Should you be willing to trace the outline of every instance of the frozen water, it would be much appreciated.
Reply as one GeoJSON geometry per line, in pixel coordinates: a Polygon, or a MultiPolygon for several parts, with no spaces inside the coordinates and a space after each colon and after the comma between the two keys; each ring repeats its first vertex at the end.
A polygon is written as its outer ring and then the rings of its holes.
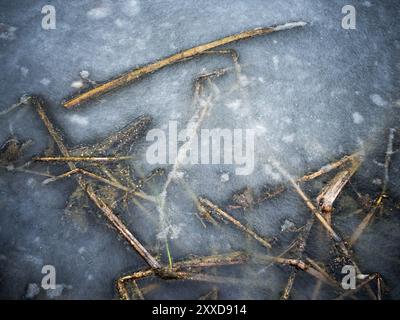
{"type": "MultiPolygon", "coordinates": [[[[369,154],[353,183],[356,190],[375,197],[380,189],[376,179],[383,179],[383,168],[373,162],[384,163],[388,127],[399,127],[399,4],[393,0],[354,2],[357,12],[357,30],[343,30],[341,9],[349,1],[261,0],[186,1],[179,4],[175,1],[53,1],[57,15],[56,30],[43,30],[41,8],[47,1],[24,1],[0,3],[0,112],[17,103],[23,94],[41,95],[48,103],[48,112],[70,147],[97,142],[145,113],[153,118],[151,127],[167,130],[170,120],[178,120],[178,130],[184,129],[207,104],[210,110],[202,116],[200,128],[256,129],[254,171],[248,176],[237,176],[233,165],[181,165],[173,171],[173,165],[163,165],[167,174],[144,187],[146,192],[159,195],[166,185],[164,209],[142,202],[146,212],[133,204],[121,215],[131,230],[146,247],[166,264],[168,260],[165,243],[167,238],[174,261],[192,254],[202,255],[240,250],[263,252],[256,244],[229,225],[202,225],[192,195],[202,195],[223,206],[232,205],[232,194],[249,186],[258,194],[265,185],[270,188],[286,181],[267,160],[274,159],[297,178],[363,146],[369,154]],[[62,109],[61,102],[93,81],[100,83],[134,67],[148,63],[187,48],[245,30],[280,24],[279,32],[228,45],[239,53],[239,71],[229,55],[209,54],[165,68],[126,87],[71,110],[62,109]],[[203,100],[193,104],[193,83],[198,76],[218,69],[227,69],[226,73],[205,85],[203,100]],[[305,27],[295,29],[292,21],[308,21],[305,27]]],[[[33,290],[29,284],[41,282],[43,264],[53,264],[57,270],[58,289],[37,298],[111,298],[115,296],[113,283],[118,276],[145,266],[140,258],[108,225],[96,208],[87,205],[84,215],[65,209],[69,196],[76,188],[74,178],[43,185],[45,177],[0,169],[0,257],[7,257],[0,265],[0,297],[21,298],[33,290]]],[[[389,189],[393,211],[378,220],[354,248],[364,272],[381,272],[391,289],[390,297],[400,298],[398,258],[400,253],[398,233],[399,153],[393,155],[389,189]]],[[[310,214],[296,194],[288,191],[276,199],[245,209],[231,209],[235,217],[267,238],[279,238],[272,253],[277,254],[297,236],[288,230],[280,233],[287,220],[298,228],[304,225],[310,214]]],[[[35,143],[25,149],[17,165],[50,149],[50,138],[32,107],[22,105],[0,116],[0,145],[12,136],[22,141],[32,139],[35,143]]],[[[287,269],[279,267],[247,266],[226,270],[228,274],[247,281],[238,291],[228,286],[221,286],[220,298],[278,298],[287,278],[287,269]]],[[[198,297],[207,291],[207,285],[193,284],[164,284],[148,297],[198,297]]],[[[144,154],[151,143],[143,139],[131,148],[136,175],[147,174],[158,166],[148,164],[144,154]]],[[[333,216],[335,226],[343,236],[349,237],[363,216],[333,216]]],[[[293,298],[310,298],[314,280],[303,275],[297,280],[293,298]]],[[[338,203],[338,212],[349,212],[360,207],[349,187],[338,203]]],[[[66,170],[63,166],[34,164],[35,170],[60,174],[66,170]]],[[[315,238],[310,244],[310,256],[324,249],[315,238]]],[[[311,196],[323,183],[306,187],[311,196]]]]}

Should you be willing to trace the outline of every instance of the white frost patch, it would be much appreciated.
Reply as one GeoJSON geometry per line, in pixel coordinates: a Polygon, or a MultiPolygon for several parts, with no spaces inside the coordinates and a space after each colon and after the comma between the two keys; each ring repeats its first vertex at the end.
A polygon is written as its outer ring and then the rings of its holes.
{"type": "Polygon", "coordinates": [[[83,88],[83,83],[80,79],[79,81],[76,81],[72,82],[71,87],[77,89],[81,88],[82,86],[83,88]]]}
{"type": "Polygon", "coordinates": [[[50,289],[46,291],[46,294],[48,298],[53,299],[60,296],[63,293],[64,289],[72,289],[72,286],[63,284],[57,284],[55,289],[50,289]]]}
{"type": "Polygon", "coordinates": [[[51,82],[52,81],[46,78],[44,78],[40,80],[40,83],[45,86],[48,86],[51,82]]]}
{"type": "Polygon", "coordinates": [[[33,255],[28,254],[24,256],[25,260],[32,263],[36,265],[41,265],[42,267],[43,263],[43,259],[42,258],[33,256],[33,255]]]}
{"type": "Polygon", "coordinates": [[[279,61],[279,57],[277,56],[273,56],[273,60],[272,58],[273,62],[274,68],[276,70],[278,70],[279,61]]]}
{"type": "Polygon", "coordinates": [[[135,43],[135,47],[140,50],[145,50],[146,48],[146,41],[143,39],[136,39],[135,43]]]}
{"type": "Polygon", "coordinates": [[[177,110],[173,110],[170,117],[170,120],[175,120],[180,119],[182,115],[181,113],[176,111],[177,110]]]}
{"type": "Polygon", "coordinates": [[[176,171],[172,174],[171,175],[171,179],[174,180],[179,180],[184,178],[184,172],[182,171],[176,171]]]}
{"type": "Polygon", "coordinates": [[[267,164],[266,164],[264,168],[266,175],[276,181],[281,181],[281,176],[278,172],[274,171],[274,170],[271,165],[267,164]]]}
{"type": "Polygon", "coordinates": [[[372,180],[372,183],[375,185],[382,185],[382,180],[380,178],[376,178],[372,180]]]}
{"type": "Polygon", "coordinates": [[[117,18],[114,22],[115,25],[120,28],[124,27],[125,23],[124,21],[119,18],[117,18]]]}
{"type": "Polygon", "coordinates": [[[294,229],[295,228],[295,224],[291,221],[286,219],[281,227],[281,232],[289,231],[294,229]]]}
{"type": "Polygon", "coordinates": [[[308,24],[307,23],[302,21],[297,21],[299,22],[292,22],[286,23],[282,25],[279,25],[273,28],[276,31],[288,30],[294,28],[299,27],[303,27],[308,24]]]}
{"type": "Polygon", "coordinates": [[[72,115],[68,117],[68,119],[71,122],[75,124],[77,124],[81,126],[87,126],[89,123],[89,121],[87,117],[85,117],[75,114],[72,115]]]}
{"type": "Polygon", "coordinates": [[[225,105],[225,106],[234,111],[238,110],[241,106],[242,103],[241,102],[239,99],[237,99],[230,102],[227,102],[225,105]]]}
{"type": "Polygon", "coordinates": [[[40,292],[40,288],[38,284],[34,283],[29,283],[25,294],[25,298],[30,299],[32,299],[36,297],[40,292]]]}
{"type": "Polygon", "coordinates": [[[222,175],[221,173],[220,180],[223,184],[224,183],[229,181],[230,177],[229,178],[229,173],[223,173],[222,175]]]}
{"type": "Polygon", "coordinates": [[[296,134],[289,134],[291,135],[287,135],[282,138],[282,141],[286,143],[292,143],[294,141],[295,135],[296,134]]]}
{"type": "Polygon", "coordinates": [[[287,124],[292,124],[292,122],[293,122],[291,118],[287,117],[283,117],[281,121],[282,121],[287,124]]]}
{"type": "Polygon", "coordinates": [[[243,87],[244,87],[248,86],[250,82],[247,77],[248,76],[242,75],[241,74],[238,78],[239,84],[243,87]]]}
{"type": "Polygon", "coordinates": [[[89,75],[90,75],[89,71],[85,70],[81,70],[83,71],[80,71],[80,77],[84,79],[88,79],[89,75]]]}
{"type": "Polygon", "coordinates": [[[15,38],[15,32],[17,29],[16,27],[10,26],[3,23],[0,23],[0,39],[9,40],[14,40],[15,38]]]}
{"type": "Polygon", "coordinates": [[[370,98],[374,104],[378,106],[383,107],[387,106],[388,103],[378,94],[373,94],[369,96],[371,97],[370,98]]]}
{"type": "Polygon", "coordinates": [[[28,75],[29,71],[29,69],[25,67],[21,67],[20,70],[23,77],[26,77],[28,75]]]}
{"type": "Polygon", "coordinates": [[[79,254],[83,254],[86,250],[86,248],[82,246],[82,247],[79,248],[78,251],[79,254]]]}
{"type": "Polygon", "coordinates": [[[128,0],[123,6],[123,12],[127,15],[131,17],[136,16],[140,11],[140,5],[138,1],[134,0],[128,0]]]}
{"type": "Polygon", "coordinates": [[[352,115],[353,119],[353,122],[356,124],[361,124],[364,120],[363,116],[358,112],[354,112],[352,115]]]}
{"type": "Polygon", "coordinates": [[[87,12],[87,16],[88,18],[98,20],[96,19],[101,19],[105,18],[111,14],[111,12],[110,8],[106,7],[99,7],[91,9],[87,12]]]}
{"type": "Polygon", "coordinates": [[[370,1],[364,1],[363,4],[363,6],[367,7],[371,7],[371,5],[370,1]]]}
{"type": "Polygon", "coordinates": [[[179,236],[183,227],[186,225],[182,223],[177,224],[179,225],[170,225],[168,226],[162,231],[157,234],[157,239],[162,240],[168,239],[167,238],[169,234],[169,239],[177,239],[179,236]]]}
{"type": "Polygon", "coordinates": [[[29,178],[27,181],[27,185],[30,187],[34,187],[36,182],[34,178],[29,178]]]}
{"type": "Polygon", "coordinates": [[[255,133],[257,136],[261,136],[265,135],[265,134],[267,131],[265,127],[260,124],[256,124],[254,128],[255,128],[255,133]]]}

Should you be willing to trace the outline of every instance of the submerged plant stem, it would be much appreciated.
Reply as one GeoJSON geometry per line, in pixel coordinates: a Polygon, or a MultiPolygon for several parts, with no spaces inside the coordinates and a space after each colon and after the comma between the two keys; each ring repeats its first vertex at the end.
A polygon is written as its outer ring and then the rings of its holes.
{"type": "Polygon", "coordinates": [[[81,156],[83,157],[75,156],[70,156],[66,157],[37,157],[33,158],[34,161],[45,162],[111,162],[127,160],[129,159],[133,159],[133,157],[131,156],[106,157],[87,157],[81,156]]]}
{"type": "Polygon", "coordinates": [[[271,248],[271,244],[260,236],[257,233],[245,226],[226,212],[210,201],[210,200],[201,197],[198,199],[200,204],[209,208],[218,216],[224,220],[231,223],[240,230],[245,233],[246,233],[252,237],[263,246],[269,249],[271,248]]]}
{"type": "MultiPolygon", "coordinates": [[[[78,176],[77,181],[79,185],[86,193],[95,205],[102,211],[105,216],[119,232],[130,244],[146,262],[151,267],[157,269],[161,267],[160,264],[132,234],[125,225],[113,211],[94,191],[90,183],[81,176],[78,176]]],[[[63,141],[61,136],[47,116],[44,107],[44,103],[37,97],[31,96],[30,100],[47,129],[64,157],[70,157],[69,152],[63,141]]],[[[70,170],[78,169],[73,162],[67,162],[70,170]]]]}

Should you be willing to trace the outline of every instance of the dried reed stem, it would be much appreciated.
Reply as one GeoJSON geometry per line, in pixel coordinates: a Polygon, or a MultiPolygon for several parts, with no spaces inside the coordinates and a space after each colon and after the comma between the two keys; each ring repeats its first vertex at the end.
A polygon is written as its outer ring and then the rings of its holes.
{"type": "Polygon", "coordinates": [[[88,100],[99,96],[121,87],[125,86],[139,78],[145,75],[150,74],[165,67],[197,56],[209,50],[238,41],[283,30],[288,30],[294,28],[306,26],[306,23],[302,21],[298,21],[270,27],[258,28],[242,32],[191,48],[172,55],[168,57],[149,64],[135,69],[119,76],[112,80],[108,81],[74,97],[64,103],[64,107],[71,108],[88,100]]]}
{"type": "Polygon", "coordinates": [[[271,248],[271,244],[260,236],[255,232],[249,228],[245,226],[226,212],[210,201],[210,200],[200,197],[199,196],[198,200],[200,204],[211,209],[216,215],[226,221],[231,223],[237,228],[243,232],[246,233],[252,237],[263,246],[269,249],[271,248]]]}
{"type": "MultiPolygon", "coordinates": [[[[85,180],[82,176],[78,176],[77,181],[79,185],[86,193],[92,201],[103,213],[110,222],[139,254],[146,262],[151,267],[157,269],[161,267],[160,263],[149,253],[146,249],[133,235],[119,218],[119,217],[115,215],[112,209],[99,197],[95,193],[90,183],[85,180]]],[[[31,96],[30,100],[47,129],[53,139],[64,157],[70,157],[69,152],[63,141],[61,134],[56,129],[46,114],[44,107],[44,103],[37,97],[31,96]]],[[[73,162],[67,162],[70,170],[78,169],[73,162]]]]}

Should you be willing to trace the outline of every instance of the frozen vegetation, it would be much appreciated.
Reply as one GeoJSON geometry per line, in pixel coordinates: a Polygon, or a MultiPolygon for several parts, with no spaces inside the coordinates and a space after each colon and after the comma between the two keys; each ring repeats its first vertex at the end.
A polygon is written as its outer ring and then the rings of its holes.
{"type": "MultiPolygon", "coordinates": [[[[388,197],[384,212],[375,218],[352,248],[363,273],[380,272],[389,290],[387,298],[400,298],[399,193],[400,154],[393,152],[387,179],[384,166],[390,128],[395,128],[393,151],[399,147],[400,4],[395,1],[330,1],[280,0],[164,1],[125,0],[115,1],[52,1],[57,17],[55,30],[43,30],[41,9],[48,1],[0,1],[0,145],[13,137],[23,146],[20,157],[14,164],[2,163],[0,174],[0,298],[116,298],[114,282],[120,276],[146,266],[138,254],[113,230],[97,208],[77,193],[75,177],[44,184],[45,177],[13,169],[36,156],[60,155],[33,107],[18,103],[24,95],[35,94],[45,99],[49,116],[62,133],[69,148],[97,143],[142,115],[152,117],[149,129],[168,130],[171,121],[177,121],[178,129],[193,133],[200,129],[255,129],[254,170],[248,175],[237,175],[233,164],[148,164],[146,151],[152,142],[143,137],[126,150],[135,177],[143,177],[160,166],[166,172],[144,184],[143,191],[156,197],[155,203],[140,200],[140,205],[130,202],[125,208],[121,201],[115,209],[135,236],[164,266],[169,264],[168,251],[173,262],[194,255],[202,256],[235,251],[267,253],[265,248],[230,224],[207,222],[201,216],[192,198],[201,196],[224,208],[239,221],[273,243],[270,255],[279,255],[293,241],[312,214],[281,172],[274,165],[275,161],[295,179],[362,149],[366,158],[334,203],[333,226],[343,238],[348,239],[368,212],[361,204],[368,194],[372,201],[379,195],[386,179],[388,197]],[[81,90],[105,81],[127,71],[188,48],[246,30],[276,25],[282,31],[233,43],[223,49],[234,49],[240,57],[237,65],[230,54],[207,54],[164,68],[125,87],[68,110],[61,103],[81,90]],[[45,264],[54,265],[57,271],[57,288],[46,292],[40,286],[43,275],[40,271],[45,264]],[[342,6],[353,3],[357,11],[357,29],[342,29],[342,6]],[[196,99],[195,80],[200,76],[218,70],[225,72],[205,81],[202,95],[196,99]],[[272,190],[284,184],[288,190],[271,199],[256,204],[265,190],[272,190]],[[305,21],[307,25],[291,29],[293,21],[305,21]]],[[[217,272],[238,281],[215,285],[203,282],[165,282],[155,279],[143,281],[140,285],[158,284],[157,288],[146,293],[146,298],[198,298],[218,286],[219,298],[279,299],[292,267],[250,263],[221,269],[217,272]]],[[[327,262],[330,253],[329,238],[319,222],[314,222],[305,255],[327,262]]],[[[291,293],[292,299],[311,299],[315,291],[316,280],[306,273],[299,273],[291,293]]],[[[29,169],[57,176],[68,170],[64,164],[35,163],[29,169]]],[[[301,186],[313,200],[335,173],[301,186]]],[[[322,286],[320,297],[333,297],[329,286],[322,286]]],[[[185,144],[178,145],[178,160],[184,158],[185,144]]]]}

